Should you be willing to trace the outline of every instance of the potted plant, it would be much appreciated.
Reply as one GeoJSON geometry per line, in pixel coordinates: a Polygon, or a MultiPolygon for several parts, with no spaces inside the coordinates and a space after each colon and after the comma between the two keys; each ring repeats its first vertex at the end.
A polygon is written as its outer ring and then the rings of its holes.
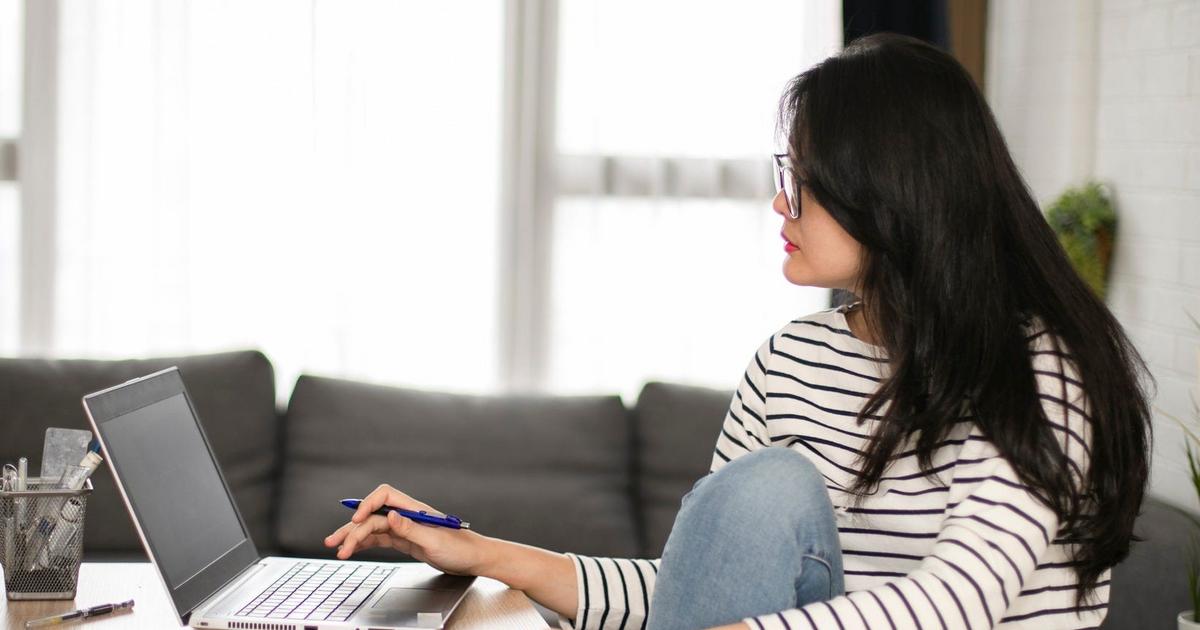
{"type": "Polygon", "coordinates": [[[1117,221],[1115,210],[1105,187],[1095,182],[1089,182],[1081,187],[1068,189],[1052,204],[1046,214],[1047,221],[1057,235],[1072,264],[1082,278],[1102,299],[1105,295],[1106,285],[1117,221]]]}
{"type": "MultiPolygon", "coordinates": [[[[1188,512],[1182,512],[1195,524],[1196,530],[1193,534],[1193,542],[1189,560],[1188,579],[1189,596],[1192,603],[1192,609],[1179,614],[1177,620],[1178,630],[1200,630],[1200,519],[1188,512]]],[[[1176,422],[1183,430],[1185,437],[1185,449],[1189,470],[1190,481],[1198,499],[1200,499],[1200,435],[1181,419],[1160,409],[1160,413],[1176,422]]],[[[1200,425],[1200,405],[1194,395],[1191,400],[1196,423],[1200,425]]],[[[1200,330],[1200,322],[1189,314],[1192,323],[1200,330]]],[[[1200,365],[1200,353],[1197,354],[1198,365],[1200,365]]],[[[1198,389],[1200,389],[1200,380],[1198,380],[1198,389]]]]}

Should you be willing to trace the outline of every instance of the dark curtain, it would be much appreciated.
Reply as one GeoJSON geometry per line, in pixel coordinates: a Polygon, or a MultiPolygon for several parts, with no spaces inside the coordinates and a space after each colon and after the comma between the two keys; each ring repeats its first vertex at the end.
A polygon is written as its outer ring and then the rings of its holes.
{"type": "Polygon", "coordinates": [[[950,49],[947,8],[946,0],[843,0],[843,22],[844,42],[848,44],[859,37],[878,32],[892,32],[911,36],[928,42],[948,51],[950,49]]]}
{"type": "MultiPolygon", "coordinates": [[[[848,44],[859,37],[878,32],[894,32],[919,38],[946,50],[950,50],[946,0],[843,0],[843,28],[844,42],[848,44]]],[[[846,291],[836,289],[831,292],[830,306],[838,306],[856,301],[857,297],[846,291]]]]}

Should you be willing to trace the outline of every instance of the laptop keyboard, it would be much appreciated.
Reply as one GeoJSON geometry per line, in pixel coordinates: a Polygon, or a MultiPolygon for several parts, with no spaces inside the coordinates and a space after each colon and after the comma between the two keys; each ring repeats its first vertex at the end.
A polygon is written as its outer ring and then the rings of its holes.
{"type": "Polygon", "coordinates": [[[396,569],[384,566],[337,563],[297,562],[279,578],[245,605],[237,614],[241,616],[282,619],[346,621],[396,569]]]}

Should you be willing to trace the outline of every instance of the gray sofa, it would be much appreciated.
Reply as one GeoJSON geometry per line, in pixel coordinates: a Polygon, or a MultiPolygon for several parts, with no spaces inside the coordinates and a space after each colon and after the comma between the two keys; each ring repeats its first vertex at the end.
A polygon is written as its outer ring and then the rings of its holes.
{"type": "MultiPolygon", "coordinates": [[[[86,428],[80,396],[171,365],[178,365],[238,504],[260,551],[330,558],[321,540],[349,516],[337,499],[360,496],[386,481],[448,512],[464,517],[483,533],[561,551],[628,557],[658,557],[670,530],[680,498],[707,469],[730,393],[665,383],[647,383],[631,410],[616,396],[467,396],[413,390],[305,375],[297,381],[285,411],[277,411],[273,368],[262,353],[248,351],[198,356],[126,361],[0,359],[0,463],[26,454],[36,471],[45,426],[86,428]]],[[[1111,612],[1104,628],[1174,628],[1174,615],[1187,608],[1185,562],[1190,524],[1185,517],[1155,500],[1147,500],[1137,529],[1145,541],[1136,545],[1130,558],[1114,572],[1111,612]]],[[[142,558],[142,550],[109,475],[103,467],[94,478],[95,490],[88,505],[84,549],[91,560],[142,558]]],[[[374,557],[397,557],[376,551],[374,557]]]]}

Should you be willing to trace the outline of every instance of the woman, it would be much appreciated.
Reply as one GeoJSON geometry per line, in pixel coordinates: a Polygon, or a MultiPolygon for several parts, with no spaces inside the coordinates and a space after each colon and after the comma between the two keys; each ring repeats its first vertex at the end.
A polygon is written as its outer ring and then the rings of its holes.
{"type": "Polygon", "coordinates": [[[783,219],[786,279],[795,284],[846,289],[862,301],[791,321],[763,344],[749,364],[718,436],[711,471],[685,498],[661,560],[601,559],[554,553],[465,532],[432,528],[369,513],[385,504],[413,509],[432,508],[385,485],[371,493],[349,522],[325,540],[343,558],[370,546],[392,547],[446,571],[495,577],[585,628],[808,628],[1080,628],[1097,626],[1106,614],[1110,568],[1126,556],[1147,473],[1148,408],[1139,377],[1146,368],[1114,318],[1073,271],[1011,160],[989,109],[971,79],[951,57],[914,39],[882,34],[863,39],[797,77],[783,96],[780,119],[789,152],[777,158],[781,189],[772,206],[783,219]]]}

